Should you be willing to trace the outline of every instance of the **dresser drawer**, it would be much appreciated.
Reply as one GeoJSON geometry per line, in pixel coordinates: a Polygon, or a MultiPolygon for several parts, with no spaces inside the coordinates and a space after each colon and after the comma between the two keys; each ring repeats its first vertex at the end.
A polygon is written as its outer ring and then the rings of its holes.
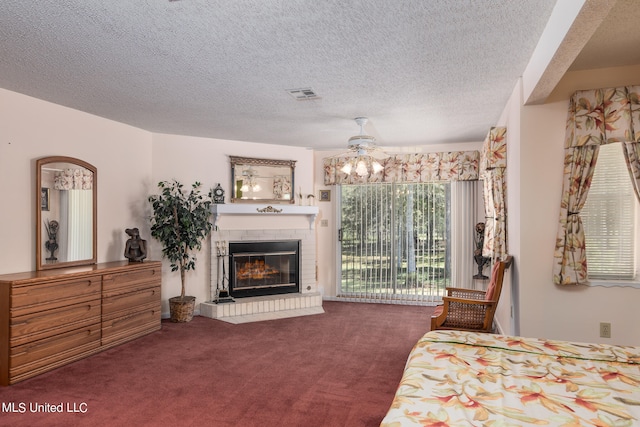
{"type": "Polygon", "coordinates": [[[110,296],[104,296],[102,302],[102,313],[104,317],[108,317],[113,314],[124,311],[134,311],[141,306],[154,303],[159,307],[161,302],[161,287],[157,285],[145,288],[138,288],[132,292],[120,293],[110,296]]]}
{"type": "Polygon", "coordinates": [[[161,329],[161,312],[160,305],[156,302],[154,302],[122,316],[112,316],[107,318],[103,317],[102,328],[102,345],[112,345],[126,341],[156,330],[161,329]]]}
{"type": "Polygon", "coordinates": [[[101,319],[101,303],[100,299],[94,299],[83,303],[75,304],[58,308],[31,313],[26,315],[13,317],[10,322],[10,346],[13,347],[54,335],[95,324],[100,323],[101,319]]]}
{"type": "Polygon", "coordinates": [[[120,290],[125,290],[147,283],[153,283],[157,284],[161,283],[161,266],[158,264],[147,267],[149,268],[141,268],[130,271],[124,272],[106,274],[102,276],[103,286],[103,292],[114,292],[120,290]]]}
{"type": "Polygon", "coordinates": [[[46,370],[59,366],[61,362],[76,359],[78,355],[89,354],[100,347],[100,323],[71,331],[11,348],[9,361],[10,377],[19,376],[32,371],[46,370]]]}
{"type": "Polygon", "coordinates": [[[14,286],[11,291],[12,315],[16,316],[35,311],[45,310],[90,300],[100,296],[101,288],[101,277],[98,275],[62,281],[53,281],[41,284],[37,284],[21,286],[14,286]]]}
{"type": "Polygon", "coordinates": [[[104,263],[0,275],[0,386],[7,386],[49,371],[160,329],[161,325],[161,291],[162,263],[158,261],[131,263],[127,261],[114,261],[104,263]],[[103,330],[106,336],[103,344],[103,330]]]}

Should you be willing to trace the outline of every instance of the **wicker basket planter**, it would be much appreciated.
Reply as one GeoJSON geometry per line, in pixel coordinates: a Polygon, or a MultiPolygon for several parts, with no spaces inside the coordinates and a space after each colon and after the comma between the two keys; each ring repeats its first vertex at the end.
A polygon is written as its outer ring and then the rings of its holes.
{"type": "Polygon", "coordinates": [[[194,311],[195,303],[196,298],[192,296],[187,296],[183,297],[174,297],[169,299],[170,309],[170,318],[172,322],[188,322],[192,320],[194,311]]]}

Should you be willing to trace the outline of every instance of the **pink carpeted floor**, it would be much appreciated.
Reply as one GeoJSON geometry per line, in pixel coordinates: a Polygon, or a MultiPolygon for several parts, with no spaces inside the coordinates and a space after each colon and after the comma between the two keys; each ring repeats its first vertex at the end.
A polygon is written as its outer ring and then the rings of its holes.
{"type": "Polygon", "coordinates": [[[148,426],[258,426],[265,427],[310,426],[378,426],[390,405],[409,353],[416,341],[428,330],[432,307],[349,303],[324,301],[325,314],[236,325],[201,317],[186,324],[163,322],[161,331],[9,387],[0,387],[0,425],[23,426],[148,426]],[[61,407],[62,413],[49,411],[61,407]]]}

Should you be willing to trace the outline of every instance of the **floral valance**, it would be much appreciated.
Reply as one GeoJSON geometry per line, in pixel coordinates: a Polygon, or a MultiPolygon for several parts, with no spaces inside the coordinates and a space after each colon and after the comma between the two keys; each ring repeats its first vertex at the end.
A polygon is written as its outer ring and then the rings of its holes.
{"type": "Polygon", "coordinates": [[[554,283],[561,285],[570,285],[587,283],[588,277],[585,236],[580,213],[586,201],[597,160],[600,145],[621,141],[625,159],[637,198],[640,200],[640,86],[626,86],[623,87],[577,91],[570,100],[566,128],[564,160],[563,187],[560,208],[559,223],[554,256],[553,277],[554,283]]]}
{"type": "Polygon", "coordinates": [[[389,182],[422,182],[479,180],[479,163],[480,153],[476,151],[458,151],[456,152],[443,152],[435,153],[395,155],[377,161],[384,167],[380,172],[362,176],[353,173],[349,174],[345,173],[341,170],[346,163],[353,159],[352,157],[330,157],[324,159],[324,185],[345,184],[359,184],[389,182]]]}
{"type": "Polygon", "coordinates": [[[486,173],[489,170],[497,168],[506,168],[507,159],[506,132],[506,127],[492,127],[484,141],[482,150],[480,156],[480,176],[483,177],[486,173]]]}
{"type": "Polygon", "coordinates": [[[61,171],[56,172],[54,176],[54,189],[59,190],[64,190],[81,189],[88,190],[93,188],[93,173],[89,170],[81,168],[76,169],[68,168],[61,171]]]}
{"type": "Polygon", "coordinates": [[[578,147],[588,145],[600,145],[615,142],[640,142],[640,86],[628,86],[624,87],[576,91],[570,100],[569,111],[566,128],[565,148],[578,147]]]}

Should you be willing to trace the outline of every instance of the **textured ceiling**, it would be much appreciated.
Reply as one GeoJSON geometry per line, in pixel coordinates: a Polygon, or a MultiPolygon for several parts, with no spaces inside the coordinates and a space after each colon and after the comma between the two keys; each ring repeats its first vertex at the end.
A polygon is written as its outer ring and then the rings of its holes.
{"type": "MultiPolygon", "coordinates": [[[[482,140],[489,128],[496,123],[517,80],[522,75],[555,4],[555,0],[407,0],[400,2],[384,0],[179,0],[38,0],[2,0],[0,15],[0,87],[156,132],[327,149],[345,147],[348,137],[359,132],[353,118],[366,115],[370,120],[365,131],[376,136],[381,146],[402,146],[482,140]],[[285,89],[312,87],[321,99],[297,102],[285,89]]],[[[574,66],[591,68],[588,58],[574,66]]]]}
{"type": "Polygon", "coordinates": [[[618,0],[615,5],[573,63],[570,69],[574,71],[580,70],[640,64],[640,0],[618,0]]]}

